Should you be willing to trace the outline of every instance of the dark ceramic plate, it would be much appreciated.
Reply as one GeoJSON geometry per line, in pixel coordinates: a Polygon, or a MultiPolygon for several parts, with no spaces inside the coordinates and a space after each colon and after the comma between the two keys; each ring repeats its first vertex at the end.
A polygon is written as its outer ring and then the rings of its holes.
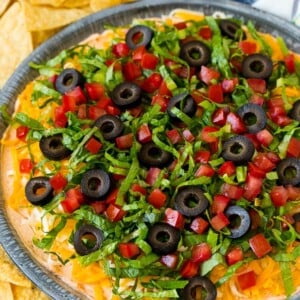
{"type": "MultiPolygon", "coordinates": [[[[287,21],[245,5],[229,1],[191,0],[147,0],[123,5],[94,14],[75,23],[62,31],[35,50],[17,69],[0,92],[0,105],[7,104],[10,113],[12,113],[15,101],[19,93],[23,90],[27,83],[36,77],[37,73],[28,66],[29,62],[33,61],[37,63],[42,62],[57,55],[60,51],[73,45],[81,41],[93,33],[101,32],[106,24],[115,25],[122,25],[131,23],[132,18],[137,17],[145,18],[154,16],[158,17],[164,14],[168,14],[172,9],[179,8],[191,9],[202,12],[209,15],[216,11],[220,11],[242,19],[245,21],[252,20],[260,31],[282,36],[290,48],[296,51],[300,52],[300,30],[287,21]]],[[[3,246],[11,258],[28,277],[42,290],[47,294],[54,299],[85,299],[84,295],[78,295],[63,283],[57,279],[54,275],[50,274],[40,266],[23,245],[16,233],[9,222],[6,213],[3,201],[0,197],[0,241],[3,246]]],[[[4,134],[5,126],[2,120],[0,120],[0,135],[4,134]]]]}

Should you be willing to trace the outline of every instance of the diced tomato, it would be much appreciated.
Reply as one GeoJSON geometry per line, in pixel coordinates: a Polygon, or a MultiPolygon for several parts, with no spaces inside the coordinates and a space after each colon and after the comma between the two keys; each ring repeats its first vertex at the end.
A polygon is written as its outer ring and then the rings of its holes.
{"type": "Polygon", "coordinates": [[[253,163],[251,162],[249,162],[248,165],[248,170],[249,174],[250,174],[255,177],[262,178],[264,178],[266,174],[266,172],[265,171],[261,169],[253,163]]]}
{"type": "Polygon", "coordinates": [[[230,224],[230,222],[226,215],[222,212],[219,213],[213,217],[212,217],[210,222],[212,227],[216,230],[218,231],[223,229],[224,228],[228,225],[230,224]]]}
{"type": "Polygon", "coordinates": [[[244,290],[252,287],[256,285],[256,281],[257,277],[254,271],[253,270],[249,270],[249,271],[244,272],[237,275],[237,281],[239,286],[241,290],[244,290]]]}
{"type": "Polygon", "coordinates": [[[252,250],[257,257],[260,258],[272,251],[272,247],[269,242],[262,233],[259,233],[249,239],[249,243],[252,250]]]}
{"type": "Polygon", "coordinates": [[[54,112],[54,123],[56,127],[60,127],[62,128],[66,127],[67,123],[68,123],[68,119],[65,113],[65,110],[63,106],[57,106],[59,107],[55,107],[54,112]]]}
{"type": "Polygon", "coordinates": [[[248,200],[252,200],[256,197],[258,196],[261,191],[263,182],[263,178],[259,177],[256,177],[248,173],[246,179],[246,181],[244,187],[244,191],[243,197],[248,200]]]}
{"type": "Polygon", "coordinates": [[[221,188],[221,190],[222,194],[230,198],[231,199],[238,200],[242,197],[244,193],[244,189],[241,187],[240,186],[226,183],[224,183],[221,188]]]}
{"type": "Polygon", "coordinates": [[[146,180],[145,178],[146,183],[147,183],[152,186],[155,184],[158,178],[161,171],[162,170],[156,167],[150,167],[146,175],[146,180]]]}
{"type": "Polygon", "coordinates": [[[238,85],[238,81],[239,82],[237,77],[230,79],[223,79],[222,84],[221,82],[223,92],[227,94],[230,93],[231,93],[236,89],[234,88],[238,85]]]}
{"type": "Polygon", "coordinates": [[[97,138],[91,137],[87,142],[84,147],[87,150],[91,153],[93,154],[97,154],[101,148],[102,146],[101,142],[96,139],[97,138]]]}
{"type": "Polygon", "coordinates": [[[226,261],[229,266],[230,266],[240,261],[242,261],[244,256],[243,253],[242,249],[239,247],[238,247],[231,249],[226,255],[226,261]]]}
{"type": "Polygon", "coordinates": [[[98,98],[98,100],[96,104],[96,106],[103,109],[107,109],[108,106],[113,106],[113,102],[112,101],[109,97],[105,96],[101,96],[103,97],[98,98]]]}
{"type": "Polygon", "coordinates": [[[165,211],[164,222],[165,222],[174,227],[179,229],[183,229],[184,228],[185,220],[182,214],[176,210],[173,209],[168,207],[165,211]]]}
{"type": "Polygon", "coordinates": [[[182,267],[181,268],[180,273],[183,278],[191,278],[197,275],[199,271],[199,264],[192,261],[192,260],[188,260],[184,262],[182,267]]]}
{"type": "Polygon", "coordinates": [[[256,53],[257,49],[257,46],[255,42],[244,40],[245,41],[240,41],[239,43],[239,47],[245,55],[246,54],[252,54],[256,53]]]}
{"type": "Polygon", "coordinates": [[[118,148],[122,150],[125,149],[127,149],[131,147],[133,143],[133,135],[132,133],[128,133],[130,134],[123,135],[116,138],[115,141],[118,148]]]}
{"type": "Polygon", "coordinates": [[[100,214],[104,213],[107,207],[107,203],[106,205],[105,201],[94,201],[88,204],[93,208],[93,209],[96,214],[100,214]]]}
{"type": "Polygon", "coordinates": [[[216,127],[212,126],[204,126],[201,131],[200,136],[201,140],[207,143],[211,143],[218,142],[218,137],[213,135],[220,130],[216,127]]]}
{"type": "Polygon", "coordinates": [[[186,22],[177,22],[179,23],[175,23],[174,26],[179,30],[185,29],[187,26],[186,22]]]}
{"type": "Polygon", "coordinates": [[[133,81],[142,75],[142,70],[140,66],[134,62],[128,61],[123,66],[122,71],[124,76],[127,81],[133,81]]]}
{"type": "Polygon", "coordinates": [[[127,109],[128,113],[129,112],[131,116],[135,117],[139,117],[143,112],[143,107],[140,105],[138,105],[138,106],[130,108],[127,109]]]}
{"type": "Polygon", "coordinates": [[[197,245],[193,247],[192,252],[191,260],[194,262],[199,263],[203,262],[207,260],[211,257],[212,253],[211,246],[207,243],[203,242],[203,243],[197,245]]]}
{"type": "Polygon", "coordinates": [[[300,158],[300,139],[293,137],[292,137],[288,145],[287,152],[287,156],[291,157],[300,158]]]}
{"type": "Polygon", "coordinates": [[[158,73],[153,73],[143,81],[141,85],[141,88],[148,93],[152,93],[159,89],[163,79],[162,80],[162,76],[158,73]]]}
{"type": "Polygon", "coordinates": [[[275,97],[277,98],[272,98],[268,101],[267,102],[267,108],[268,106],[267,114],[272,121],[278,125],[282,127],[287,125],[291,123],[292,121],[287,115],[286,111],[284,107],[284,102],[282,98],[280,97],[275,97]]]}
{"type": "Polygon", "coordinates": [[[178,263],[178,261],[179,259],[177,254],[173,253],[174,254],[169,254],[161,256],[160,261],[163,265],[171,269],[175,269],[178,263]]]}
{"type": "Polygon", "coordinates": [[[202,234],[208,229],[209,225],[209,224],[206,220],[201,217],[196,217],[192,222],[190,225],[190,227],[195,233],[202,234]]]}
{"type": "Polygon", "coordinates": [[[151,53],[145,52],[147,53],[144,53],[141,60],[141,64],[142,68],[154,70],[156,67],[159,61],[159,58],[155,55],[151,53]]]}
{"type": "Polygon", "coordinates": [[[195,136],[193,134],[189,129],[184,129],[182,133],[182,135],[186,141],[191,142],[193,142],[195,140],[195,136]]]}
{"type": "Polygon", "coordinates": [[[231,129],[233,133],[240,134],[246,132],[246,128],[244,122],[243,124],[243,120],[240,117],[240,116],[233,112],[229,112],[226,119],[226,123],[228,123],[231,125],[231,129]]]}
{"type": "Polygon", "coordinates": [[[118,188],[114,188],[112,191],[111,190],[107,196],[106,195],[105,202],[107,204],[115,204],[118,194],[119,190],[118,188]]]}
{"type": "Polygon", "coordinates": [[[208,98],[212,101],[218,103],[223,103],[224,99],[223,91],[222,86],[221,84],[213,84],[215,85],[210,85],[208,88],[208,98]]]}
{"type": "Polygon", "coordinates": [[[204,164],[208,163],[208,162],[210,159],[211,155],[210,151],[206,150],[199,150],[195,153],[194,157],[194,161],[198,163],[202,163],[204,164]]]}
{"type": "Polygon", "coordinates": [[[263,146],[267,147],[271,144],[273,140],[273,136],[269,131],[268,129],[264,129],[256,133],[256,137],[257,139],[263,146]]]}
{"type": "Polygon", "coordinates": [[[104,94],[105,88],[103,85],[97,82],[93,82],[91,83],[85,83],[85,87],[87,94],[89,98],[89,99],[94,100],[98,100],[102,98],[104,94]]]}
{"type": "Polygon", "coordinates": [[[88,114],[88,108],[87,104],[81,104],[78,106],[77,115],[79,119],[86,119],[88,114]]]}
{"type": "Polygon", "coordinates": [[[199,177],[204,176],[208,177],[212,177],[214,175],[215,171],[209,164],[201,164],[197,170],[196,171],[194,175],[196,178],[199,177]]]}
{"type": "Polygon", "coordinates": [[[300,187],[297,187],[289,185],[286,187],[288,194],[288,200],[292,200],[292,201],[296,200],[300,200],[300,187]]]}
{"type": "Polygon", "coordinates": [[[147,194],[147,190],[143,187],[140,185],[136,183],[135,183],[131,186],[131,190],[134,192],[141,193],[139,194],[145,195],[147,194]]]}
{"type": "Polygon", "coordinates": [[[123,42],[120,42],[112,46],[112,52],[115,56],[119,58],[121,57],[125,57],[129,55],[130,51],[130,49],[127,44],[123,42]]]}
{"type": "Polygon", "coordinates": [[[159,95],[171,97],[172,96],[172,92],[169,89],[165,80],[164,79],[161,83],[161,84],[158,91],[159,95]]]}
{"type": "MultiPolygon", "coordinates": [[[[197,104],[203,102],[206,97],[206,95],[202,92],[198,90],[194,90],[191,94],[192,97],[197,104]]],[[[198,108],[200,108],[199,106],[198,108]]]]}
{"type": "Polygon", "coordinates": [[[19,140],[24,141],[26,140],[27,135],[29,131],[29,128],[27,126],[21,125],[17,127],[16,132],[16,136],[19,140]]]}
{"type": "Polygon", "coordinates": [[[288,54],[284,59],[284,61],[287,71],[290,73],[295,73],[296,70],[295,57],[293,53],[288,54]]]}
{"type": "Polygon", "coordinates": [[[149,124],[142,124],[138,130],[137,133],[137,138],[140,143],[146,143],[151,141],[152,139],[152,134],[150,129],[148,125],[149,124]]]}
{"type": "Polygon", "coordinates": [[[206,40],[210,40],[212,36],[212,32],[210,28],[206,26],[201,28],[200,29],[198,33],[200,37],[201,35],[201,37],[206,40]]]}
{"type": "Polygon", "coordinates": [[[263,79],[249,78],[248,77],[247,82],[250,87],[254,92],[264,94],[267,90],[267,85],[265,80],[263,79]]]}
{"type": "Polygon", "coordinates": [[[84,92],[80,86],[76,86],[75,88],[65,94],[67,96],[74,99],[76,105],[77,105],[88,102],[87,101],[86,96],[84,93],[84,92]]]}
{"type": "Polygon", "coordinates": [[[226,123],[227,116],[229,112],[228,109],[224,108],[217,108],[212,115],[212,122],[216,125],[220,126],[224,126],[226,123]]]}
{"type": "Polygon", "coordinates": [[[139,47],[138,47],[133,50],[132,57],[134,61],[140,61],[142,59],[143,55],[146,51],[146,50],[145,46],[141,46],[139,47]]]}
{"type": "Polygon", "coordinates": [[[154,207],[158,209],[164,206],[166,202],[167,198],[167,195],[160,189],[156,188],[151,192],[147,198],[148,203],[149,203],[154,206],[154,207]]]}
{"type": "Polygon", "coordinates": [[[205,66],[201,66],[200,73],[198,75],[199,79],[203,81],[204,83],[208,85],[212,84],[212,81],[215,81],[219,79],[220,75],[221,74],[217,71],[213,69],[209,68],[205,66]]]}
{"type": "Polygon", "coordinates": [[[138,245],[132,242],[129,242],[125,243],[121,243],[118,245],[118,249],[119,251],[121,256],[125,258],[130,259],[137,257],[140,253],[140,249],[139,249],[138,245]]]}
{"type": "Polygon", "coordinates": [[[62,206],[64,211],[67,213],[71,213],[78,209],[84,202],[84,197],[80,190],[77,188],[71,188],[66,192],[66,196],[64,200],[61,203],[62,206]]]}
{"type": "Polygon", "coordinates": [[[89,106],[88,109],[88,115],[91,120],[95,120],[102,116],[103,114],[104,116],[107,112],[105,110],[94,105],[93,106],[89,106]]]}
{"type": "Polygon", "coordinates": [[[262,106],[263,106],[264,102],[265,102],[265,100],[263,96],[258,94],[254,94],[250,96],[249,102],[255,104],[262,106]]]}
{"type": "Polygon", "coordinates": [[[182,142],[182,137],[177,129],[166,130],[166,135],[172,144],[176,144],[180,142],[181,140],[182,142]]]}
{"type": "Polygon", "coordinates": [[[65,176],[64,176],[59,172],[50,178],[49,182],[53,189],[57,191],[57,190],[61,190],[65,188],[68,182],[65,176]]]}
{"type": "Polygon", "coordinates": [[[265,154],[268,159],[273,163],[276,164],[280,162],[281,160],[278,154],[274,152],[266,152],[265,154]]]}
{"type": "Polygon", "coordinates": [[[112,222],[116,222],[121,220],[125,215],[125,211],[118,205],[114,204],[109,204],[105,212],[105,214],[110,221],[112,222]]]}
{"type": "Polygon", "coordinates": [[[32,161],[30,160],[32,159],[23,158],[25,159],[21,159],[19,163],[19,169],[21,173],[30,173],[33,168],[34,165],[32,161]]]}
{"type": "Polygon", "coordinates": [[[274,206],[277,207],[284,206],[286,203],[288,199],[289,195],[288,190],[283,186],[273,186],[270,192],[270,197],[274,206]]]}
{"type": "Polygon", "coordinates": [[[158,95],[154,95],[152,98],[151,104],[154,106],[156,104],[157,104],[161,107],[161,111],[164,112],[166,111],[168,104],[169,100],[168,97],[157,94],[158,95]]]}
{"type": "Polygon", "coordinates": [[[223,212],[224,212],[228,205],[231,199],[230,198],[220,194],[215,194],[217,195],[214,195],[212,203],[210,209],[212,214],[217,214],[223,212]]]}
{"type": "Polygon", "coordinates": [[[219,167],[218,171],[217,171],[220,176],[222,176],[226,174],[229,176],[231,176],[235,174],[236,172],[236,168],[235,164],[231,161],[226,161],[219,167]]]}
{"type": "Polygon", "coordinates": [[[259,153],[254,157],[253,162],[256,166],[262,170],[267,173],[268,172],[272,171],[275,168],[276,164],[277,163],[272,162],[269,157],[268,157],[266,153],[259,153]]]}
{"type": "Polygon", "coordinates": [[[121,113],[120,109],[117,107],[112,105],[108,105],[106,108],[106,112],[109,114],[117,116],[119,116],[121,113]]]}
{"type": "Polygon", "coordinates": [[[258,212],[254,209],[250,209],[248,210],[251,221],[250,229],[253,230],[255,230],[260,226],[261,222],[261,218],[258,212]]]}
{"type": "Polygon", "coordinates": [[[261,146],[261,145],[257,139],[256,134],[246,133],[243,135],[248,138],[253,144],[254,145],[255,149],[259,149],[261,146]]]}

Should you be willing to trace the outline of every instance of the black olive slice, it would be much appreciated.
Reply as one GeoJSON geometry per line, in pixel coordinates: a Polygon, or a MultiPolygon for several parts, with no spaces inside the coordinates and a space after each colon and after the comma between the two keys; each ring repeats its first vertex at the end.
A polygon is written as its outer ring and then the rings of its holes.
{"type": "Polygon", "coordinates": [[[180,240],[180,231],[176,228],[166,223],[156,223],[149,229],[148,233],[147,240],[151,247],[153,252],[159,255],[164,255],[175,252],[177,248],[178,244],[180,240]]]}
{"type": "Polygon", "coordinates": [[[253,55],[249,55],[243,60],[242,65],[242,73],[244,77],[249,78],[265,79],[269,77],[271,74],[273,69],[273,65],[272,61],[268,56],[261,54],[251,54],[253,55]]]}
{"type": "Polygon", "coordinates": [[[136,84],[131,82],[124,82],[116,86],[112,92],[111,98],[115,105],[116,105],[121,108],[128,108],[136,106],[140,104],[141,100],[141,96],[142,92],[140,87],[136,84]]]}
{"type": "Polygon", "coordinates": [[[55,82],[55,86],[56,90],[62,94],[63,94],[70,91],[74,89],[75,87],[80,86],[82,87],[85,81],[85,80],[82,74],[78,71],[76,69],[68,68],[69,69],[65,69],[60,73],[55,82]]]}
{"type": "Polygon", "coordinates": [[[148,167],[164,167],[168,165],[171,161],[172,159],[172,154],[160,148],[154,143],[152,142],[148,142],[150,143],[143,144],[138,154],[139,162],[148,167]]]}
{"type": "Polygon", "coordinates": [[[255,151],[255,148],[251,140],[244,136],[240,135],[237,135],[230,138],[224,142],[222,151],[221,156],[226,160],[232,161],[237,164],[242,164],[246,163],[251,160],[252,157],[255,151]]]}
{"type": "Polygon", "coordinates": [[[295,158],[293,157],[289,157],[291,158],[286,158],[280,161],[278,164],[276,169],[277,171],[279,182],[283,185],[289,185],[296,186],[300,185],[300,159],[295,158]]]}
{"type": "Polygon", "coordinates": [[[237,114],[240,116],[248,130],[249,133],[256,133],[260,131],[266,127],[267,121],[267,117],[265,112],[261,106],[257,104],[251,103],[247,103],[241,107],[237,110],[237,114]]]}
{"type": "Polygon", "coordinates": [[[179,121],[175,114],[171,111],[173,107],[177,108],[187,115],[191,117],[195,114],[197,107],[197,106],[193,98],[187,93],[181,93],[171,98],[167,106],[167,111],[170,117],[174,120],[179,121]]]}
{"type": "Polygon", "coordinates": [[[187,186],[182,188],[178,191],[178,192],[175,198],[174,203],[175,209],[177,210],[183,215],[187,217],[195,217],[200,215],[208,206],[208,200],[205,196],[203,192],[199,187],[193,186],[187,186]]]}
{"type": "Polygon", "coordinates": [[[92,225],[86,225],[83,225],[76,230],[74,234],[74,240],[73,240],[75,251],[76,251],[78,255],[83,256],[91,253],[94,252],[100,248],[104,238],[103,232],[99,229],[92,225]]]}
{"type": "Polygon", "coordinates": [[[143,46],[147,47],[150,46],[152,39],[154,34],[152,29],[144,25],[137,25],[132,27],[127,31],[125,39],[126,43],[129,47],[129,48],[133,50],[139,47],[143,46]]]}
{"type": "Polygon", "coordinates": [[[62,160],[68,157],[71,153],[71,152],[63,143],[63,138],[62,134],[55,134],[55,135],[44,137],[42,137],[39,143],[39,146],[41,151],[46,158],[57,161],[62,160]]]}
{"type": "Polygon", "coordinates": [[[290,112],[290,117],[295,120],[299,122],[300,122],[300,100],[297,100],[293,105],[293,106],[290,112]]]}
{"type": "Polygon", "coordinates": [[[41,206],[45,205],[51,201],[54,195],[53,193],[54,191],[49,181],[49,178],[45,176],[41,176],[37,177],[34,177],[30,179],[27,183],[25,187],[25,194],[28,201],[34,205],[37,205],[41,206]]]}
{"type": "Polygon", "coordinates": [[[102,135],[105,140],[113,140],[117,137],[121,135],[124,129],[124,126],[122,121],[117,117],[113,115],[107,114],[100,117],[95,121],[94,126],[96,126],[101,131],[102,135]]]}
{"type": "MultiPolygon", "coordinates": [[[[237,24],[237,23],[227,19],[223,19],[219,21],[219,26],[223,35],[228,37],[231,39],[236,40],[240,37],[237,34],[238,31],[242,30],[241,26],[237,24]]],[[[243,34],[242,38],[244,39],[245,38],[245,34],[243,30],[242,32],[243,34]]]]}
{"type": "Polygon", "coordinates": [[[195,41],[190,41],[185,43],[181,46],[180,53],[180,58],[187,62],[190,66],[195,67],[199,67],[203,65],[207,65],[209,63],[210,59],[210,50],[207,45],[200,41],[194,40],[195,41]]]}
{"type": "Polygon", "coordinates": [[[100,169],[90,169],[84,173],[81,180],[81,185],[80,183],[82,193],[89,198],[101,200],[100,199],[107,195],[111,187],[111,181],[110,177],[108,173],[100,169]]]}
{"type": "Polygon", "coordinates": [[[240,237],[247,233],[250,227],[251,223],[250,215],[249,214],[246,209],[243,208],[235,205],[228,207],[224,214],[227,216],[230,221],[230,225],[228,225],[229,230],[230,229],[231,233],[229,236],[230,238],[235,239],[240,237]]]}
{"type": "Polygon", "coordinates": [[[189,280],[189,282],[184,288],[182,292],[182,299],[187,300],[194,300],[199,299],[195,296],[199,293],[195,292],[199,289],[200,290],[199,294],[203,295],[207,295],[205,297],[201,297],[201,299],[206,300],[215,300],[217,295],[217,291],[216,287],[211,280],[205,277],[200,276],[196,276],[189,280]],[[204,289],[203,293],[200,291],[204,289]]]}

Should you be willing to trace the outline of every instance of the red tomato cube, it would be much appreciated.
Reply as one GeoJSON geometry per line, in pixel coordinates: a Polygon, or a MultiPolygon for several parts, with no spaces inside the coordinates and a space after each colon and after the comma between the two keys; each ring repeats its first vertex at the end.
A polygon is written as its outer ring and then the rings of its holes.
{"type": "Polygon", "coordinates": [[[62,174],[58,172],[53,176],[49,179],[50,184],[54,190],[62,190],[67,185],[67,181],[66,177],[62,175],[62,174]]]}
{"type": "Polygon", "coordinates": [[[96,139],[97,138],[91,137],[87,142],[84,147],[85,147],[85,149],[89,151],[89,152],[93,154],[97,154],[101,148],[102,146],[101,142],[96,139]]]}
{"type": "Polygon", "coordinates": [[[252,250],[257,257],[260,258],[272,251],[272,247],[269,242],[262,233],[259,233],[249,239],[249,243],[252,250]]]}
{"type": "Polygon", "coordinates": [[[209,223],[201,217],[196,217],[192,222],[190,226],[190,227],[195,233],[202,234],[208,229],[209,225],[209,223]]]}
{"type": "Polygon", "coordinates": [[[193,247],[192,252],[191,260],[194,262],[199,263],[203,262],[207,260],[212,256],[212,252],[211,247],[208,243],[203,242],[203,243],[197,245],[193,247]]]}
{"type": "Polygon", "coordinates": [[[244,290],[252,287],[256,285],[256,277],[257,277],[254,271],[252,270],[242,273],[237,275],[237,278],[238,284],[241,290],[244,290]]]}
{"type": "Polygon", "coordinates": [[[181,276],[184,278],[191,278],[197,275],[199,271],[199,264],[192,261],[193,260],[188,260],[186,261],[185,261],[180,271],[181,276]]]}
{"type": "Polygon", "coordinates": [[[214,216],[211,220],[211,225],[214,229],[218,231],[223,229],[224,228],[231,223],[225,214],[221,212],[214,216]]]}
{"type": "Polygon", "coordinates": [[[160,261],[162,264],[171,269],[177,268],[176,267],[179,259],[177,254],[173,253],[174,254],[169,254],[161,256],[160,261]]]}
{"type": "Polygon", "coordinates": [[[240,247],[236,247],[229,251],[226,255],[226,261],[229,266],[230,266],[238,262],[243,260],[244,255],[242,249],[240,247]]]}
{"type": "Polygon", "coordinates": [[[129,242],[125,243],[121,243],[118,245],[118,249],[120,253],[121,256],[125,258],[130,259],[134,258],[140,254],[140,250],[138,246],[134,243],[132,242],[129,242]]]}
{"type": "Polygon", "coordinates": [[[185,222],[185,220],[182,214],[176,210],[175,210],[171,208],[167,208],[165,211],[164,222],[168,223],[170,225],[179,229],[183,229],[185,222]]]}
{"type": "Polygon", "coordinates": [[[157,188],[150,193],[147,199],[148,202],[156,208],[158,209],[164,206],[165,204],[167,199],[167,195],[159,189],[157,188]]]}
{"type": "Polygon", "coordinates": [[[286,203],[289,197],[289,193],[287,189],[283,186],[273,186],[270,192],[270,197],[274,206],[277,207],[284,206],[286,203]]]}

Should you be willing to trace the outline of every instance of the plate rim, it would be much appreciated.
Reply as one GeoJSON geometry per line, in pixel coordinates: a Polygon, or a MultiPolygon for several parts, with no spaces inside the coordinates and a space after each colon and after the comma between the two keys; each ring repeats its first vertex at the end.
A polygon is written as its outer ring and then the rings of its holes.
{"type": "MultiPolygon", "coordinates": [[[[151,10],[157,10],[169,6],[183,7],[190,6],[202,8],[206,7],[210,7],[220,11],[225,10],[251,19],[255,16],[254,20],[264,21],[269,25],[275,25],[281,31],[289,35],[293,34],[292,39],[298,42],[300,50],[300,29],[287,20],[248,5],[228,0],[219,1],[201,0],[173,0],[171,4],[169,0],[139,0],[141,1],[120,5],[94,13],[86,17],[71,24],[42,44],[37,48],[19,65],[0,91],[0,105],[11,103],[10,99],[16,98],[19,93],[24,89],[25,85],[37,75],[37,72],[32,70],[28,64],[32,61],[38,63],[57,55],[66,46],[62,46],[59,50],[55,45],[59,44],[61,39],[65,39],[71,36],[79,27],[80,31],[89,26],[89,30],[93,30],[93,24],[98,21],[101,22],[109,18],[124,14],[124,12],[140,14],[142,10],[146,10],[151,13],[151,10]],[[31,74],[25,81],[24,76],[31,74]]],[[[72,300],[83,299],[81,294],[77,294],[75,290],[66,286],[52,274],[40,265],[23,245],[16,232],[9,222],[4,207],[4,201],[0,200],[0,243],[6,252],[15,264],[36,286],[50,297],[54,299],[68,299],[72,300]]],[[[1,133],[6,128],[0,120],[0,127],[1,133]]],[[[13,104],[9,109],[13,110],[13,104]]],[[[0,186],[0,195],[2,190],[0,186]]]]}

